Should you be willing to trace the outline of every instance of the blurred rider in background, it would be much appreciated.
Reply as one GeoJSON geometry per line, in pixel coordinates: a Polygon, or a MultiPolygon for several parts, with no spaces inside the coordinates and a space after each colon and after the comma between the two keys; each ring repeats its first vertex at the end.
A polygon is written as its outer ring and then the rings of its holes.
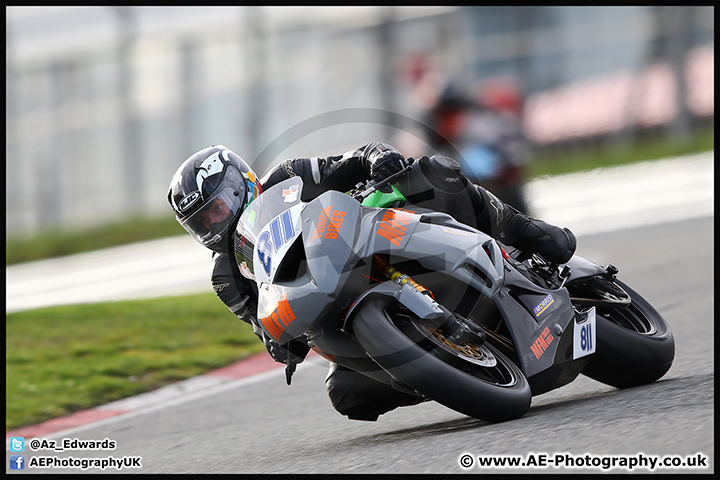
{"type": "Polygon", "coordinates": [[[509,79],[497,78],[482,82],[475,98],[465,92],[456,83],[449,83],[444,87],[433,106],[426,114],[425,123],[431,130],[426,139],[431,148],[443,155],[456,156],[463,169],[464,174],[473,182],[490,190],[504,202],[524,213],[529,213],[523,190],[525,180],[523,171],[529,156],[529,148],[522,129],[522,95],[517,85],[509,79]]]}

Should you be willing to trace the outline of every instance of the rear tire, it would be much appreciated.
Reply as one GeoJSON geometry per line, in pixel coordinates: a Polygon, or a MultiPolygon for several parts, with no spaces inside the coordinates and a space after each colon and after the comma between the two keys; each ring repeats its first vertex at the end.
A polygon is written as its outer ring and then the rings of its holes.
{"type": "Polygon", "coordinates": [[[674,357],[674,338],[668,325],[658,311],[636,292],[618,280],[614,281],[631,296],[631,303],[626,307],[596,307],[597,344],[595,352],[582,373],[587,376],[603,383],[619,388],[626,388],[651,383],[662,377],[671,367],[674,357]]]}
{"type": "Polygon", "coordinates": [[[496,422],[519,418],[528,411],[531,401],[531,390],[523,374],[513,362],[487,342],[481,345],[464,345],[471,354],[467,355],[459,350],[454,352],[423,326],[423,322],[409,311],[397,307],[386,298],[367,299],[359,309],[354,320],[353,329],[358,340],[370,357],[391,375],[398,382],[449,408],[469,416],[487,421],[496,422]]]}

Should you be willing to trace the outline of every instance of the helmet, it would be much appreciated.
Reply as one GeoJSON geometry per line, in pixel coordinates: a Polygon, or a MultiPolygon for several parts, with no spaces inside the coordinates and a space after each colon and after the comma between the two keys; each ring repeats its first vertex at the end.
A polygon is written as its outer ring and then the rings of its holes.
{"type": "Polygon", "coordinates": [[[478,98],[481,105],[492,110],[509,113],[516,115],[521,114],[523,100],[520,85],[511,78],[498,77],[487,80],[483,82],[478,92],[478,98]]]}
{"type": "Polygon", "coordinates": [[[216,252],[229,254],[230,250],[230,238],[239,218],[245,207],[261,193],[261,185],[256,175],[242,158],[222,145],[213,145],[196,153],[183,162],[173,177],[168,192],[168,200],[174,211],[178,222],[202,245],[216,252]]]}
{"type": "Polygon", "coordinates": [[[462,110],[470,108],[473,106],[472,100],[463,90],[458,84],[450,82],[443,87],[436,101],[436,109],[441,110],[462,110]]]}

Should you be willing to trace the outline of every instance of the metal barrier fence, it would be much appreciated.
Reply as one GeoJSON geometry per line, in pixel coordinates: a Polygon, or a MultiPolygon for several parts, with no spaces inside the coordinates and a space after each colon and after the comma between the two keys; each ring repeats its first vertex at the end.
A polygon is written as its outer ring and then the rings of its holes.
{"type": "Polygon", "coordinates": [[[260,175],[283,157],[335,154],[380,138],[413,151],[428,147],[416,125],[442,86],[451,80],[472,89],[485,79],[501,76],[517,79],[526,94],[525,127],[532,142],[547,143],[665,123],[685,131],[693,118],[713,116],[714,7],[7,7],[6,236],[29,235],[45,229],[91,226],[135,216],[167,216],[166,192],[171,175],[186,156],[212,143],[222,143],[252,162],[260,175]]]}

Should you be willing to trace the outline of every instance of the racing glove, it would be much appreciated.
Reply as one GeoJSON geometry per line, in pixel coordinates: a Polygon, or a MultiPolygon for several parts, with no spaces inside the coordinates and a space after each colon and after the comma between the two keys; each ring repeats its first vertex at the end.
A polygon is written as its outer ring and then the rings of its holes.
{"type": "Polygon", "coordinates": [[[371,166],[370,172],[372,178],[375,182],[379,182],[400,171],[408,165],[409,163],[397,149],[387,144],[375,142],[363,147],[361,157],[370,162],[371,166]]]}
{"type": "Polygon", "coordinates": [[[272,358],[277,362],[285,364],[298,364],[303,362],[311,348],[299,339],[294,339],[284,344],[279,343],[267,335],[261,327],[256,322],[252,322],[254,334],[263,342],[272,358]]]}

